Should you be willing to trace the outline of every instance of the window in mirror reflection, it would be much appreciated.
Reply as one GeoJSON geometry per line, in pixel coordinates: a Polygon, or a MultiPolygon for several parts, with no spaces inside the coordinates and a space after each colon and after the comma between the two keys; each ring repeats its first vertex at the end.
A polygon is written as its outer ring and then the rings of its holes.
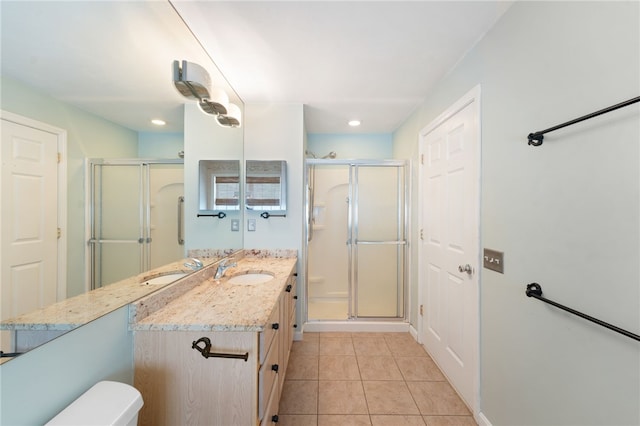
{"type": "Polygon", "coordinates": [[[273,212],[286,212],[286,161],[268,161],[246,160],[246,184],[245,188],[246,196],[246,208],[250,210],[257,210],[273,212]]]}
{"type": "Polygon", "coordinates": [[[199,160],[200,187],[199,194],[200,198],[199,211],[228,210],[239,210],[240,190],[240,164],[239,160],[199,160]]]}

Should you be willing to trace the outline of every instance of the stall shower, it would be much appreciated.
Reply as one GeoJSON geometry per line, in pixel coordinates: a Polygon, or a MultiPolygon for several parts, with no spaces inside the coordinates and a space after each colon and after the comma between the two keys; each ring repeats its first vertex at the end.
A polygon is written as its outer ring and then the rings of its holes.
{"type": "Polygon", "coordinates": [[[87,163],[88,189],[87,227],[89,235],[87,249],[87,274],[90,289],[98,288],[184,257],[183,222],[184,203],[183,160],[116,160],[90,159],[87,163]]]}
{"type": "Polygon", "coordinates": [[[391,160],[370,161],[356,160],[306,159],[307,265],[307,321],[405,320],[406,302],[405,297],[406,289],[407,213],[406,162],[391,160]]]}

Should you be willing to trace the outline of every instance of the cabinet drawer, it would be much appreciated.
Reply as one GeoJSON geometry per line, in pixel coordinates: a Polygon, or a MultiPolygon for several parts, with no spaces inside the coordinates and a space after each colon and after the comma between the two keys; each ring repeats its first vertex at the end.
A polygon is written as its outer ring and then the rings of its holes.
{"type": "Polygon", "coordinates": [[[264,417],[260,423],[260,426],[276,426],[278,423],[279,395],[278,388],[278,384],[276,380],[270,392],[271,395],[266,409],[264,417]]]}
{"type": "Polygon", "coordinates": [[[268,352],[274,337],[277,332],[280,328],[280,308],[279,303],[276,303],[274,308],[265,327],[265,330],[260,333],[259,342],[260,364],[262,365],[268,352]]]}
{"type": "MultiPolygon", "coordinates": [[[[259,401],[258,407],[259,419],[263,418],[267,404],[270,398],[270,393],[273,387],[274,381],[277,381],[280,369],[279,362],[279,358],[278,343],[272,344],[265,361],[262,365],[259,371],[258,383],[259,383],[258,401],[259,401]]],[[[277,342],[277,337],[275,341],[277,342]]]]}
{"type": "Polygon", "coordinates": [[[290,293],[290,294],[289,303],[290,301],[289,310],[290,312],[295,309],[297,300],[297,281],[295,277],[291,277],[290,283],[292,286],[290,293]]]}

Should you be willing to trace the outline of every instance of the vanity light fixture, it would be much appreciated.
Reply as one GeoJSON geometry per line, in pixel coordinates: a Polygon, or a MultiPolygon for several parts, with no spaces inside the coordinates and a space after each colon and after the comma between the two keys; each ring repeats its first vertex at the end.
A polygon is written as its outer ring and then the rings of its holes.
{"type": "Polygon", "coordinates": [[[152,118],[151,123],[158,126],[162,126],[166,125],[166,121],[165,121],[161,119],[153,119],[152,118]]]}
{"type": "Polygon", "coordinates": [[[229,98],[227,94],[223,89],[212,86],[211,79],[207,71],[200,65],[184,60],[183,61],[173,60],[173,81],[175,86],[180,93],[188,99],[198,101],[198,105],[201,111],[210,115],[215,115],[219,124],[225,127],[239,127],[241,123],[241,111],[238,106],[229,102],[229,98]]]}
{"type": "Polygon", "coordinates": [[[227,114],[229,103],[229,99],[227,94],[222,89],[218,88],[212,88],[211,92],[211,96],[205,99],[200,99],[199,104],[200,109],[204,112],[212,115],[227,114]]]}
{"type": "Polygon", "coordinates": [[[184,60],[181,62],[174,59],[173,66],[173,81],[175,86],[180,93],[187,98],[193,100],[199,100],[209,98],[211,87],[211,80],[207,71],[200,65],[184,60]]]}
{"type": "Polygon", "coordinates": [[[360,125],[362,123],[358,120],[357,120],[353,119],[355,120],[350,120],[348,123],[348,125],[352,127],[356,127],[360,125]]]}
{"type": "Polygon", "coordinates": [[[240,127],[241,123],[241,111],[239,107],[233,103],[229,103],[228,110],[227,114],[221,114],[217,116],[217,120],[220,125],[224,127],[240,127]]]}

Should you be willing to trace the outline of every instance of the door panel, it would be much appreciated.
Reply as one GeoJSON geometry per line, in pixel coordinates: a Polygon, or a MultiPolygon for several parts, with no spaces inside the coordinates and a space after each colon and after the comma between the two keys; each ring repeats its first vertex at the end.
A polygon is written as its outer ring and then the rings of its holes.
{"type": "Polygon", "coordinates": [[[421,171],[422,201],[421,212],[424,235],[420,246],[421,277],[420,284],[421,302],[426,309],[424,313],[420,339],[428,351],[469,406],[473,408],[476,403],[478,368],[478,281],[476,272],[479,260],[479,171],[479,133],[477,125],[478,99],[472,98],[450,108],[450,117],[420,133],[420,150],[423,156],[421,171]],[[471,274],[459,271],[459,266],[471,265],[473,269],[471,274]]]}
{"type": "Polygon", "coordinates": [[[403,312],[398,309],[400,293],[398,287],[398,271],[403,267],[398,258],[398,245],[389,245],[359,244],[357,248],[357,302],[355,312],[356,317],[397,317],[403,312]]]}
{"type": "MultiPolygon", "coordinates": [[[[2,254],[0,273],[2,300],[2,320],[49,305],[57,300],[58,258],[57,254],[58,198],[58,139],[54,134],[8,121],[2,119],[2,139],[0,157],[2,164],[1,181],[2,207],[0,215],[2,254]]],[[[3,332],[2,350],[12,352],[7,334],[3,332]]]]}
{"type": "Polygon", "coordinates": [[[184,193],[184,168],[182,164],[149,164],[149,207],[150,215],[149,234],[151,238],[151,243],[149,247],[149,261],[148,270],[158,267],[184,257],[184,246],[178,242],[178,227],[183,225],[179,222],[178,211],[180,207],[179,199],[184,193]]]}

